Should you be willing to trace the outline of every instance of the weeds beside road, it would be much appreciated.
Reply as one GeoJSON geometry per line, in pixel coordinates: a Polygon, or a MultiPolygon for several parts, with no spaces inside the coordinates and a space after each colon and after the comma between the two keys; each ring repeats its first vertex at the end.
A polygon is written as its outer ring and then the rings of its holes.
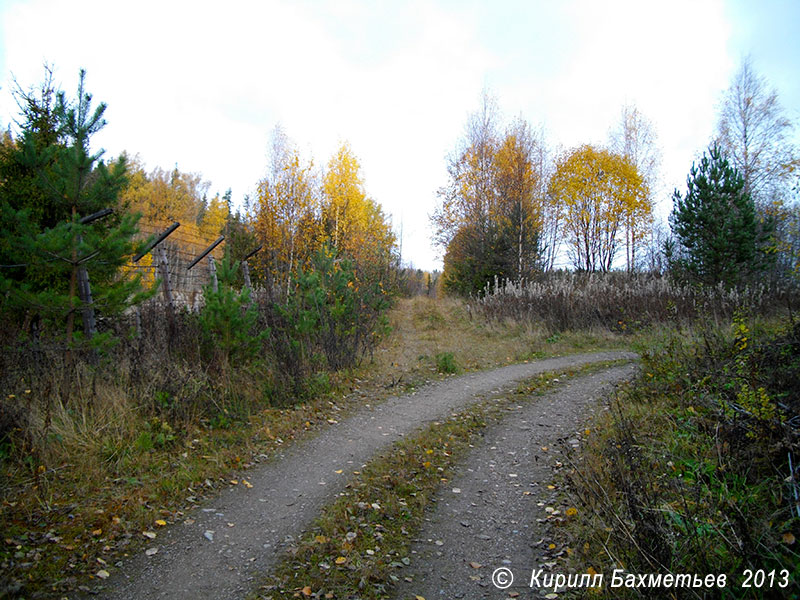
{"type": "MultiPolygon", "coordinates": [[[[729,326],[700,328],[690,336],[667,332],[643,356],[641,377],[618,395],[611,409],[593,427],[600,434],[591,438],[574,457],[567,480],[580,513],[564,536],[564,543],[575,549],[567,566],[579,573],[611,573],[614,568],[630,573],[678,573],[727,575],[727,590],[705,589],[702,597],[767,598],[798,598],[800,586],[800,468],[800,323],[767,321],[739,317],[729,326]],[[745,577],[748,571],[767,577],[755,585],[745,577]]],[[[602,598],[639,597],[638,589],[604,589],[602,598]]],[[[652,591],[670,597],[696,597],[695,589],[652,591]]]]}

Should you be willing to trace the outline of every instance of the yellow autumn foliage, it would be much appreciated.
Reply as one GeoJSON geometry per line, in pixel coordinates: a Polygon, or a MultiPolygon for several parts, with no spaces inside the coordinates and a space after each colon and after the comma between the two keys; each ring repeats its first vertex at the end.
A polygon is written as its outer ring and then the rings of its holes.
{"type": "Polygon", "coordinates": [[[324,241],[334,250],[352,257],[360,265],[387,265],[391,257],[391,252],[396,240],[389,221],[377,203],[366,195],[360,172],[360,164],[348,144],[344,142],[331,159],[323,181],[322,218],[324,241]]]}
{"type": "Polygon", "coordinates": [[[299,268],[306,266],[320,244],[319,203],[311,164],[302,164],[298,153],[292,148],[276,159],[272,174],[259,183],[256,202],[255,227],[256,235],[265,248],[260,254],[262,269],[266,278],[281,287],[291,280],[291,274],[299,268]]]}
{"type": "Polygon", "coordinates": [[[627,158],[604,149],[588,145],[583,145],[563,155],[557,162],[556,171],[551,180],[550,191],[553,199],[561,205],[563,211],[565,239],[575,268],[588,271],[607,271],[611,269],[619,244],[619,237],[626,227],[634,240],[645,235],[652,220],[652,209],[647,186],[635,167],[627,158]]]}

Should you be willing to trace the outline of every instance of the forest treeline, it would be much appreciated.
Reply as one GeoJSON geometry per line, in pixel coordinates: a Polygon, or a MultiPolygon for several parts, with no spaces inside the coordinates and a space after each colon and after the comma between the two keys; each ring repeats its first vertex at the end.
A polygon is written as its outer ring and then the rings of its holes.
{"type": "Polygon", "coordinates": [[[800,272],[800,207],[797,199],[800,186],[800,153],[796,145],[794,124],[767,83],[746,59],[724,96],[714,136],[702,158],[688,169],[686,190],[674,190],[668,230],[655,219],[654,206],[661,201],[659,179],[660,151],[654,125],[634,106],[625,106],[605,145],[585,144],[569,149],[552,150],[542,132],[520,117],[505,126],[497,101],[484,92],[479,109],[469,117],[464,135],[448,159],[448,183],[438,191],[439,200],[431,217],[438,245],[444,252],[444,286],[453,292],[478,295],[499,281],[519,285],[567,263],[575,271],[592,273],[619,270],[670,274],[676,281],[700,285],[738,286],[766,281],[796,280],[800,272]]]}

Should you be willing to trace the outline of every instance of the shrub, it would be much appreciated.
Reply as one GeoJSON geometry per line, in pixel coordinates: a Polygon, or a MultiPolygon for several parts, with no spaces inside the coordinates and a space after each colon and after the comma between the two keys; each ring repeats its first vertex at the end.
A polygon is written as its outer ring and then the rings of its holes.
{"type": "Polygon", "coordinates": [[[288,297],[286,304],[278,309],[286,321],[291,340],[300,360],[307,361],[316,358],[323,359],[328,368],[335,370],[355,366],[367,355],[371,353],[378,342],[389,330],[385,311],[390,307],[390,300],[380,281],[360,277],[352,261],[346,258],[338,258],[329,249],[324,248],[315,255],[311,269],[301,271],[296,279],[293,291],[288,297]]]}
{"type": "Polygon", "coordinates": [[[219,361],[219,367],[224,377],[229,373],[231,360],[246,364],[258,357],[264,340],[269,334],[269,327],[256,332],[258,316],[256,307],[251,301],[249,288],[244,288],[238,292],[233,288],[238,265],[231,264],[230,258],[226,255],[219,265],[217,290],[210,284],[204,287],[204,305],[200,313],[199,318],[206,348],[206,354],[219,361]]]}
{"type": "Polygon", "coordinates": [[[435,357],[436,368],[439,373],[453,374],[458,373],[460,369],[452,352],[437,353],[435,357]]]}

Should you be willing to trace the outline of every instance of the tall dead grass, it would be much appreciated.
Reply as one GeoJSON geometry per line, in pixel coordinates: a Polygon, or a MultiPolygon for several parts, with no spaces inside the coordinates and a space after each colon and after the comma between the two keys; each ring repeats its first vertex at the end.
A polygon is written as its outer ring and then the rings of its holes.
{"type": "Polygon", "coordinates": [[[470,304],[474,311],[488,319],[496,320],[512,318],[522,322],[535,322],[551,331],[580,330],[597,327],[623,332],[658,323],[680,323],[702,318],[716,323],[728,321],[737,310],[745,309],[757,314],[767,314],[780,310],[797,310],[800,298],[797,287],[786,284],[762,284],[736,289],[728,289],[721,285],[714,287],[699,287],[681,284],[666,276],[643,273],[633,274],[621,272],[599,273],[553,272],[531,281],[516,282],[495,280],[494,285],[488,285],[481,296],[472,300],[470,304]]]}

